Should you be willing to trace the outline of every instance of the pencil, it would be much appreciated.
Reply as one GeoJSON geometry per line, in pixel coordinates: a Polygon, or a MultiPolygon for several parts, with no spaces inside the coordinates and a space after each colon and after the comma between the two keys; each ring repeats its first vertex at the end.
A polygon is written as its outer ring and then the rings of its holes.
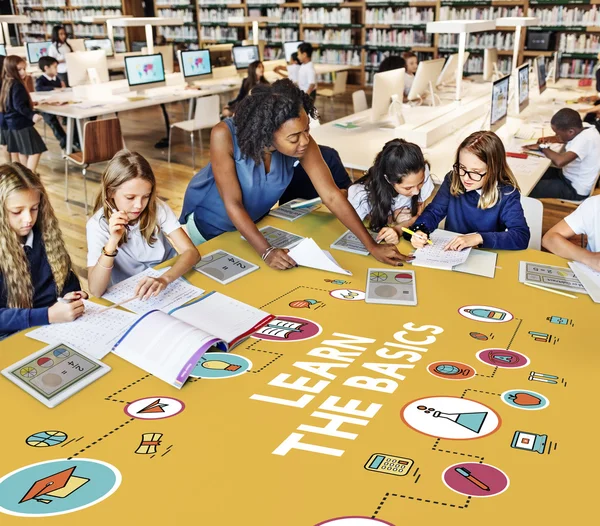
{"type": "MultiPolygon", "coordinates": [[[[412,236],[416,235],[416,233],[408,228],[402,227],[402,231],[412,236]]],[[[432,241],[429,239],[427,239],[427,243],[431,245],[433,245],[432,241]]]]}
{"type": "Polygon", "coordinates": [[[535,284],[528,282],[524,282],[525,285],[528,286],[536,288],[542,290],[550,292],[575,299],[577,299],[577,296],[573,295],[553,289],[548,288],[535,284]]]}
{"type": "Polygon", "coordinates": [[[114,308],[121,306],[130,302],[134,300],[138,299],[137,295],[132,297],[118,303],[114,304],[99,311],[98,310],[98,314],[101,313],[105,312],[114,308]]]}

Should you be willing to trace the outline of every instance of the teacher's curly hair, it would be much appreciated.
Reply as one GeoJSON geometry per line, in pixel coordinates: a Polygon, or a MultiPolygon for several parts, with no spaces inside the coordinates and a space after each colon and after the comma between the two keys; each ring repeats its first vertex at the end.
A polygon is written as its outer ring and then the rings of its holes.
{"type": "Polygon", "coordinates": [[[272,145],[274,133],[288,120],[300,117],[302,108],[313,119],[318,118],[318,113],[310,97],[289,79],[281,79],[270,85],[257,84],[252,90],[251,94],[242,100],[237,107],[234,119],[236,127],[238,144],[241,151],[245,157],[253,159],[256,163],[260,163],[264,150],[272,145]]]}

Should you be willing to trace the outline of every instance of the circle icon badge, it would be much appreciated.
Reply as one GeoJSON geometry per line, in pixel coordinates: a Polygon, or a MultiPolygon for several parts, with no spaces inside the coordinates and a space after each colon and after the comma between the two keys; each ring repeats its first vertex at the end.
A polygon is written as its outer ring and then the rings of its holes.
{"type": "Polygon", "coordinates": [[[474,368],[464,363],[451,361],[439,361],[428,365],[427,369],[429,373],[436,377],[448,380],[466,380],[474,377],[476,373],[474,368]]]}
{"type": "Polygon", "coordinates": [[[222,352],[213,352],[209,353],[205,353],[198,362],[190,374],[190,376],[197,378],[210,379],[217,379],[230,378],[242,374],[251,369],[252,365],[251,361],[242,356],[234,354],[222,352]]]}
{"type": "Polygon", "coordinates": [[[367,517],[355,516],[349,516],[345,517],[341,517],[327,520],[319,523],[314,526],[394,526],[393,524],[379,519],[375,519],[367,517]]]}
{"type": "Polygon", "coordinates": [[[496,431],[501,425],[500,417],[493,409],[477,401],[457,397],[439,396],[414,400],[403,407],[400,414],[403,421],[414,430],[430,436],[447,439],[466,440],[484,437],[496,431]]]}
{"type": "Polygon", "coordinates": [[[41,431],[33,434],[26,438],[26,444],[33,447],[51,447],[63,443],[67,438],[67,434],[61,431],[56,431],[53,430],[49,431],[41,431]]]}
{"type": "Polygon", "coordinates": [[[508,405],[520,409],[532,411],[533,410],[540,410],[548,407],[550,403],[547,397],[539,393],[533,391],[522,389],[512,389],[501,394],[501,399],[508,405]]]}
{"type": "Polygon", "coordinates": [[[479,305],[468,305],[460,308],[458,312],[463,316],[471,320],[492,323],[504,323],[512,320],[513,316],[510,312],[496,307],[479,305]]]}
{"type": "Polygon", "coordinates": [[[466,462],[453,465],[447,468],[442,475],[442,479],[445,485],[450,489],[460,494],[473,497],[490,497],[498,495],[504,492],[509,486],[509,478],[503,471],[491,465],[472,462],[466,462]]]}
{"type": "Polygon", "coordinates": [[[20,517],[45,517],[69,513],[89,507],[107,498],[118,489],[121,482],[121,474],[115,467],[102,461],[87,459],[58,459],[29,465],[11,472],[0,479],[0,512],[20,517]]]}
{"type": "Polygon", "coordinates": [[[361,301],[365,299],[366,295],[364,291],[351,289],[337,289],[329,291],[329,294],[333,297],[337,299],[348,301],[361,301]]]}
{"type": "Polygon", "coordinates": [[[184,402],[174,398],[166,397],[149,397],[136,400],[126,405],[124,409],[125,413],[131,417],[146,420],[154,420],[168,418],[176,415],[183,411],[185,407],[184,402]]]}
{"type": "Polygon", "coordinates": [[[530,362],[528,357],[516,351],[504,349],[483,349],[476,354],[478,360],[484,363],[495,367],[516,369],[526,367],[530,362]]]}
{"type": "Polygon", "coordinates": [[[292,342],[305,340],[313,338],[322,333],[322,328],[319,324],[304,318],[289,316],[278,316],[253,334],[253,338],[270,341],[285,342],[292,342]]]}

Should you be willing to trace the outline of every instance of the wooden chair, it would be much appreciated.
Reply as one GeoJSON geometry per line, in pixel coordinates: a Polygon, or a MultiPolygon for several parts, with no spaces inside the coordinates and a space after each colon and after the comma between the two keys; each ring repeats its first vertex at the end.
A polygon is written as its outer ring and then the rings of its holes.
{"type": "Polygon", "coordinates": [[[76,152],[64,156],[65,162],[65,201],[68,201],[68,192],[69,162],[81,167],[82,171],[84,187],[84,203],[86,216],[88,213],[88,204],[86,170],[92,164],[108,161],[113,158],[115,154],[124,148],[124,142],[118,117],[104,120],[89,121],[84,124],[82,144],[83,148],[81,152],[76,152]]]}
{"type": "Polygon", "coordinates": [[[366,95],[364,90],[359,90],[352,93],[353,108],[353,112],[356,113],[367,110],[368,108],[367,100],[366,95]]]}
{"type": "MultiPolygon", "coordinates": [[[[335,78],[332,89],[322,89],[318,90],[317,94],[319,97],[323,97],[330,100],[332,113],[335,115],[335,106],[334,99],[339,96],[342,97],[345,95],[347,82],[348,72],[346,71],[342,71],[335,74],[335,78]]],[[[346,107],[346,103],[344,102],[345,115],[347,115],[346,107]]]]}

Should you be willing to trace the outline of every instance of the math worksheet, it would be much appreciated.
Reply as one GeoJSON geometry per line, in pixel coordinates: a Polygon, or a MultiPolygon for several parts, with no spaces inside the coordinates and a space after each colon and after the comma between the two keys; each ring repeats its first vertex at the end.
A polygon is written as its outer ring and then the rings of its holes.
{"type": "Polygon", "coordinates": [[[411,262],[415,266],[420,266],[445,270],[452,270],[454,266],[462,264],[466,262],[472,249],[468,248],[461,251],[445,251],[444,248],[458,234],[451,232],[437,229],[430,236],[433,245],[428,245],[415,251],[415,259],[411,262]]]}

